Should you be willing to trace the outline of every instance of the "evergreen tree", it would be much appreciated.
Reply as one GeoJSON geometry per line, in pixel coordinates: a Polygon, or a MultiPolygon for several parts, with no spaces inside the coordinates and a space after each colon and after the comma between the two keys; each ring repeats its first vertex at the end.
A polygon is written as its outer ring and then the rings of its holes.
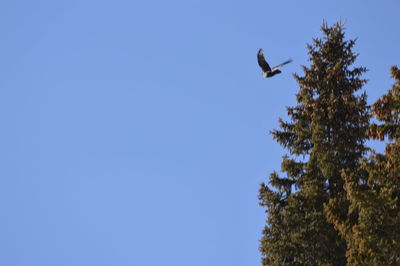
{"type": "Polygon", "coordinates": [[[400,265],[400,137],[400,70],[396,67],[392,67],[392,76],[396,81],[391,90],[373,105],[372,110],[377,120],[383,123],[379,125],[371,124],[368,134],[371,138],[383,140],[386,136],[389,140],[384,155],[373,153],[368,160],[364,159],[358,170],[348,169],[343,174],[346,182],[345,186],[350,205],[348,216],[340,216],[335,212],[330,213],[330,218],[345,239],[348,247],[347,256],[349,265],[400,265]]]}
{"type": "Polygon", "coordinates": [[[362,67],[352,67],[357,57],[353,52],[354,40],[345,40],[343,25],[337,23],[330,28],[325,22],[322,27],[323,37],[315,39],[308,47],[310,67],[303,66],[304,76],[294,75],[300,88],[297,94],[297,106],[286,108],[291,121],[285,122],[280,118],[280,130],[272,131],[274,138],[290,152],[283,159],[281,170],[286,176],[282,177],[275,173],[270,174],[269,186],[262,184],[259,193],[260,205],[265,207],[268,215],[267,224],[264,230],[260,249],[263,255],[262,265],[344,265],[346,261],[346,242],[328,220],[327,211],[335,209],[347,216],[349,204],[343,187],[344,181],[341,175],[342,169],[357,168],[359,160],[365,152],[364,141],[369,119],[365,93],[357,96],[355,93],[360,90],[366,81],[360,77],[367,70],[362,67]]]}

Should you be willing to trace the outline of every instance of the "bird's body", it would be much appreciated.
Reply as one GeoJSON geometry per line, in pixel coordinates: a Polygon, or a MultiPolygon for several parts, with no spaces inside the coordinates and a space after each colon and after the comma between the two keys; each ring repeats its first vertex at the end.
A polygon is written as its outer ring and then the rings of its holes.
{"type": "Polygon", "coordinates": [[[264,58],[263,50],[261,49],[259,49],[257,56],[259,66],[260,66],[263,72],[263,77],[268,78],[280,73],[282,72],[278,69],[285,65],[293,61],[290,59],[275,67],[271,69],[271,68],[264,58]]]}

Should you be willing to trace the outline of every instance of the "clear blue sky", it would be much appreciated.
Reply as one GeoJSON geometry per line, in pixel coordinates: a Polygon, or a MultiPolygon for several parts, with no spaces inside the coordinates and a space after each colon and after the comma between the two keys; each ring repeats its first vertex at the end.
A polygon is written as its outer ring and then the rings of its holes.
{"type": "Polygon", "coordinates": [[[15,266],[106,266],[110,265],[159,266],[239,266],[260,264],[259,241],[265,217],[257,198],[259,185],[274,170],[279,170],[283,151],[267,132],[277,127],[278,117],[285,116],[285,106],[293,105],[298,87],[292,77],[293,72],[301,73],[300,66],[307,65],[306,43],[321,35],[319,28],[324,18],[331,24],[340,19],[346,22],[348,38],[359,38],[355,51],[360,53],[358,64],[367,67],[370,71],[364,76],[370,80],[366,88],[370,104],[390,87],[389,66],[400,63],[399,2],[394,0],[378,1],[233,1],[190,0],[150,1],[34,1],[2,0],[0,4],[0,240],[0,265],[15,266]],[[257,50],[262,47],[272,66],[292,57],[294,62],[284,67],[282,74],[270,79],[263,79],[256,61],[257,50]]]}

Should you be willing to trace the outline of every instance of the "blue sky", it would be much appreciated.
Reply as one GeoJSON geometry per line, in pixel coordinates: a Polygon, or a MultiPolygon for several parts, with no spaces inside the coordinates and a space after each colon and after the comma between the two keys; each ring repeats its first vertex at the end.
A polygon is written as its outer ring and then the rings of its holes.
{"type": "Polygon", "coordinates": [[[279,169],[283,151],[267,132],[277,127],[278,117],[285,117],[285,106],[296,104],[294,95],[299,88],[292,77],[293,72],[301,73],[300,65],[307,65],[306,43],[321,35],[319,28],[324,18],[331,24],[339,20],[346,21],[347,38],[359,38],[355,49],[360,55],[357,64],[368,68],[365,78],[370,80],[366,88],[370,104],[392,86],[388,67],[400,63],[398,1],[233,1],[177,1],[84,1],[0,1],[0,123],[0,265],[17,266],[49,266],[126,265],[149,266],[260,265],[258,247],[265,216],[257,201],[259,184],[267,179],[270,172],[279,169]],[[292,57],[294,62],[284,67],[282,74],[270,79],[263,79],[256,61],[256,52],[262,47],[272,66],[292,57]]]}

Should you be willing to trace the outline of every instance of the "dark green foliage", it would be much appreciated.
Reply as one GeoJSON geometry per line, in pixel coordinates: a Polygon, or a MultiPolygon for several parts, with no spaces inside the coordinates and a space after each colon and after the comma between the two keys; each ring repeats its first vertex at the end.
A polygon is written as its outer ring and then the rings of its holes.
{"type": "Polygon", "coordinates": [[[343,172],[347,197],[350,203],[348,216],[338,216],[336,211],[329,214],[331,220],[339,230],[341,234],[346,240],[348,248],[347,255],[349,265],[400,265],[400,136],[400,70],[396,67],[392,67],[392,77],[397,81],[391,90],[374,104],[372,110],[376,118],[381,124],[372,124],[369,129],[369,137],[382,140],[386,137],[390,140],[385,149],[385,155],[373,153],[369,159],[364,159],[358,169],[350,168],[343,172]]]}
{"type": "Polygon", "coordinates": [[[308,68],[303,66],[304,76],[294,75],[300,88],[296,96],[298,105],[287,108],[290,122],[280,121],[280,129],[272,132],[275,139],[289,151],[290,155],[283,158],[281,170],[286,176],[281,178],[277,173],[270,174],[270,187],[262,183],[259,195],[260,205],[265,207],[268,215],[267,225],[264,230],[260,249],[263,255],[263,265],[344,265],[346,261],[346,242],[328,219],[328,214],[333,212],[340,217],[348,214],[350,203],[345,194],[342,169],[357,169],[359,160],[365,152],[364,142],[369,119],[365,93],[357,96],[355,93],[360,90],[366,81],[360,77],[367,69],[360,67],[352,67],[357,57],[352,51],[355,41],[344,39],[343,25],[339,24],[329,27],[324,23],[322,27],[323,37],[319,39],[314,39],[312,44],[307,46],[311,64],[308,68]]]}

